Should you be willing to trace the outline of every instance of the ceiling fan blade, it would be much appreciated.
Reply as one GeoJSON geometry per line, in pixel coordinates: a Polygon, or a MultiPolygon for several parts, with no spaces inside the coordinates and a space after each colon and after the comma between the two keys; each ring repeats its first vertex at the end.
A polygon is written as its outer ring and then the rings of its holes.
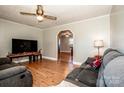
{"type": "Polygon", "coordinates": [[[44,15],[44,19],[45,18],[53,20],[57,20],[57,17],[46,15],[44,15]]]}
{"type": "Polygon", "coordinates": [[[34,13],[32,13],[20,12],[20,14],[25,15],[31,15],[36,16],[36,14],[34,13]]]}

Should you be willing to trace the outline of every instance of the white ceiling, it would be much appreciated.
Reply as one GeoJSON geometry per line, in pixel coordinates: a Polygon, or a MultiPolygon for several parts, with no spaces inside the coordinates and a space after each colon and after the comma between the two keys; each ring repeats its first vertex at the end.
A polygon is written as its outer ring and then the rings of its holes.
{"type": "Polygon", "coordinates": [[[43,29],[44,28],[52,27],[53,26],[60,25],[73,22],[82,20],[94,17],[105,15],[110,13],[111,9],[112,6],[110,5],[44,5],[44,8],[45,14],[55,16],[57,17],[57,20],[55,21],[46,19],[42,22],[39,23],[36,18],[35,16],[31,16],[21,15],[18,13],[22,11],[27,12],[34,12],[35,14],[36,7],[35,5],[31,6],[33,5],[26,5],[28,6],[24,5],[0,5],[0,18],[1,18],[9,20],[20,23],[32,26],[38,27],[43,29]]]}

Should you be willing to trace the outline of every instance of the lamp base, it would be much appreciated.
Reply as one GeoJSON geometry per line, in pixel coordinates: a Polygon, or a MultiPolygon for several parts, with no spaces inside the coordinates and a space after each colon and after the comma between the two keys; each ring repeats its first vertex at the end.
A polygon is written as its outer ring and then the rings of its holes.
{"type": "Polygon", "coordinates": [[[101,59],[102,56],[100,55],[95,55],[94,58],[99,59],[101,59]]]}

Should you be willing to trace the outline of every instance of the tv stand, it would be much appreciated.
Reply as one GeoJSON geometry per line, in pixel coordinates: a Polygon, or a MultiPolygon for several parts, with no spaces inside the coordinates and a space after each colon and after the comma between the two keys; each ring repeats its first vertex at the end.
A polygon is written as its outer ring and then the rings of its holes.
{"type": "Polygon", "coordinates": [[[40,56],[40,60],[42,60],[42,54],[38,52],[23,52],[25,53],[12,54],[7,55],[7,58],[8,56],[11,60],[11,61],[15,58],[25,57],[29,57],[29,62],[34,61],[36,61],[36,58],[38,61],[38,56],[40,56]]]}

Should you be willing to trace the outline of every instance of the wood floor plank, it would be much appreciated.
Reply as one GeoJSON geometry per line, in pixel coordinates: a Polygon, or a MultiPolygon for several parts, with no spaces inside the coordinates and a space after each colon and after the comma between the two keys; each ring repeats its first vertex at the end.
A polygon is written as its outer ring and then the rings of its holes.
{"type": "Polygon", "coordinates": [[[36,62],[28,63],[25,64],[27,67],[31,72],[33,76],[33,86],[36,87],[42,87],[53,86],[58,84],[63,80],[64,80],[68,73],[73,70],[73,69],[77,67],[78,66],[71,64],[73,63],[61,62],[53,61],[45,59],[41,60],[40,62],[40,60],[36,62]]]}

